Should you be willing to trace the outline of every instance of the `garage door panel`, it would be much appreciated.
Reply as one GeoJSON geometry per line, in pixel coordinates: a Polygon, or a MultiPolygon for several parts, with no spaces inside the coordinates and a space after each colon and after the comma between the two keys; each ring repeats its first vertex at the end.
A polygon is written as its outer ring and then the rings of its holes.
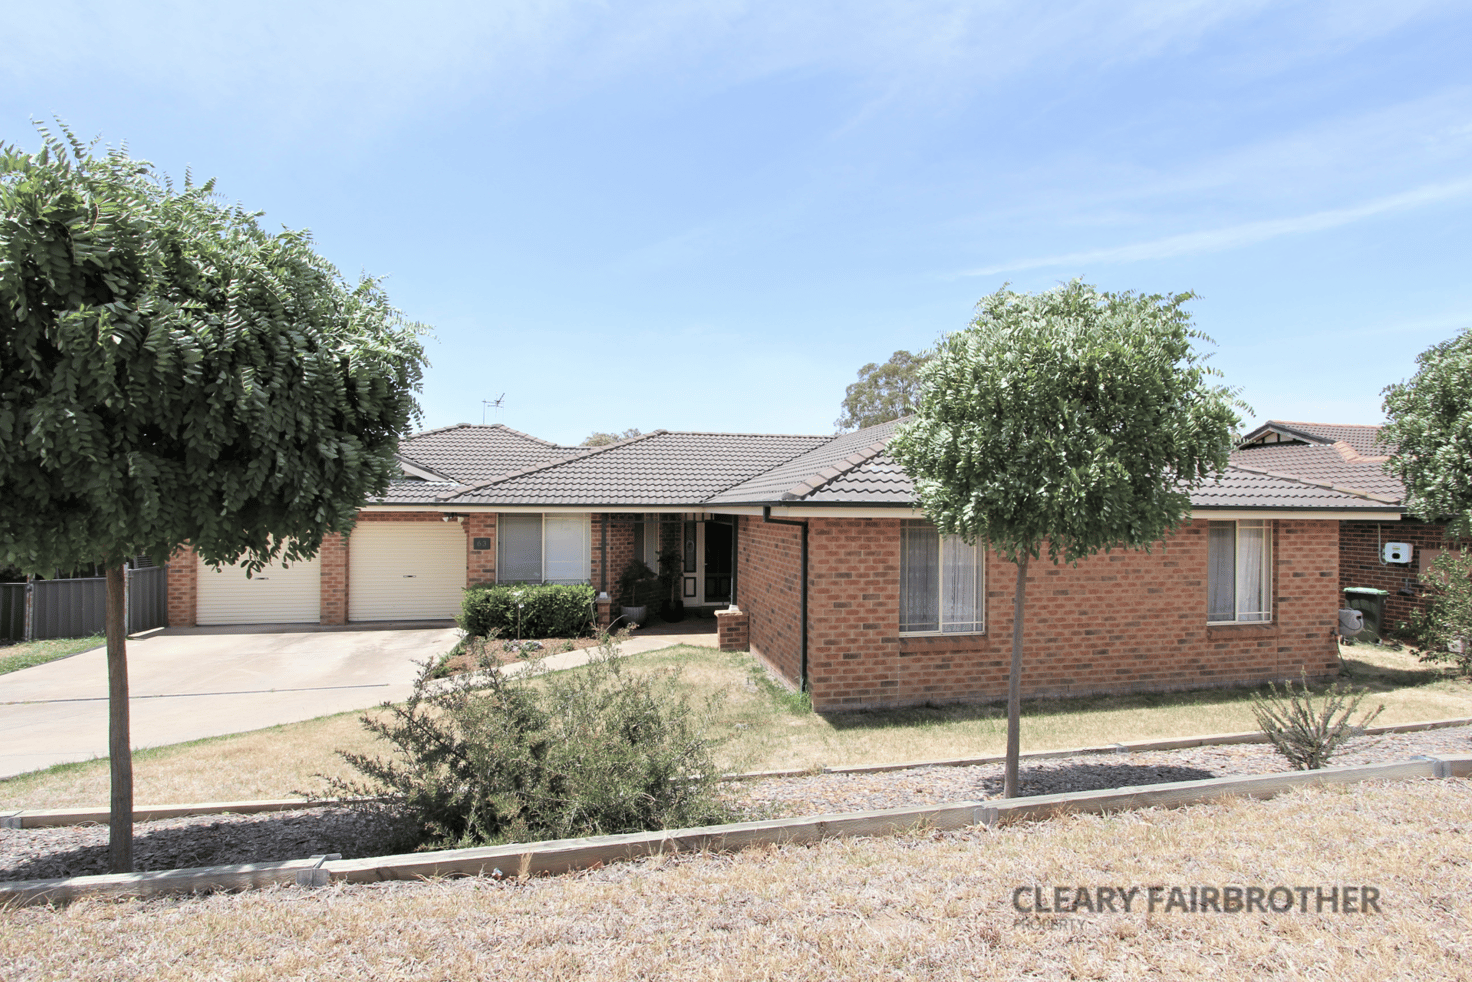
{"type": "Polygon", "coordinates": [[[197,586],[196,623],[202,626],[257,623],[318,623],[320,612],[320,561],[316,557],[285,566],[279,563],[271,564],[248,578],[242,566],[225,566],[218,571],[205,564],[200,565],[197,586]]]}
{"type": "Polygon", "coordinates": [[[458,614],[466,581],[466,541],[463,527],[458,522],[398,523],[361,523],[349,537],[349,619],[353,621],[411,620],[452,618],[458,614]]]}

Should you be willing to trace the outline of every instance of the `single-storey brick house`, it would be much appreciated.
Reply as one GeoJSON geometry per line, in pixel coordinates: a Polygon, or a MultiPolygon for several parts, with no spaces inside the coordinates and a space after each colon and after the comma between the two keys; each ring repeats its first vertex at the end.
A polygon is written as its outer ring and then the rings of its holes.
{"type": "MultiPolygon", "coordinates": [[[[984,548],[941,537],[914,506],[910,480],[884,451],[896,422],[836,436],[657,432],[597,448],[560,447],[501,426],[456,426],[417,434],[401,444],[404,478],[364,507],[352,536],[328,542],[317,561],[247,580],[238,570],[211,571],[183,552],[170,568],[171,623],[181,625],[298,620],[324,624],[450,617],[465,586],[501,581],[588,582],[609,592],[629,560],[675,546],[685,559],[681,588],[686,606],[717,612],[724,647],[747,647],[790,680],[806,684],[818,709],[997,699],[1005,696],[1010,650],[1013,568],[984,548]]],[[[1149,554],[1115,550],[1072,567],[1033,563],[1027,598],[1025,689],[1031,695],[1154,690],[1324,675],[1336,669],[1341,521],[1398,523],[1401,508],[1374,495],[1235,466],[1193,492],[1193,518],[1149,554]]]]}
{"type": "MultiPolygon", "coordinates": [[[[1393,449],[1380,441],[1380,426],[1326,424],[1270,420],[1244,436],[1231,459],[1235,468],[1252,473],[1284,476],[1322,486],[1350,490],[1386,504],[1403,506],[1406,492],[1401,481],[1384,467],[1393,449]]],[[[1399,520],[1343,520],[1340,525],[1339,588],[1368,587],[1387,591],[1386,626],[1393,630],[1424,605],[1424,592],[1418,577],[1443,550],[1461,547],[1446,537],[1444,524],[1425,522],[1402,515],[1399,520]],[[1409,545],[1409,551],[1397,550],[1387,556],[1386,547],[1394,542],[1409,545]]]]}

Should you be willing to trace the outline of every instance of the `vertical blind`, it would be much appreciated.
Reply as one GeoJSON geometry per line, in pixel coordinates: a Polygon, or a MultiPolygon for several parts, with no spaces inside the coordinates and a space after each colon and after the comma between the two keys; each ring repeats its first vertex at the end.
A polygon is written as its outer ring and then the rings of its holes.
{"type": "Polygon", "coordinates": [[[589,581],[591,568],[591,536],[589,515],[583,514],[563,515],[521,514],[503,514],[499,517],[497,542],[498,562],[497,578],[499,582],[562,583],[585,583],[589,581]]]}
{"type": "Polygon", "coordinates": [[[901,529],[901,590],[900,631],[906,633],[981,633],[984,629],[984,551],[979,545],[969,546],[958,536],[940,536],[932,524],[923,520],[905,520],[901,529]]]}
{"type": "Polygon", "coordinates": [[[1271,619],[1270,527],[1266,520],[1210,522],[1208,532],[1208,622],[1263,622],[1271,619]]]}
{"type": "Polygon", "coordinates": [[[542,582],[542,516],[538,514],[529,515],[503,514],[499,517],[497,530],[498,536],[497,579],[501,582],[542,582]]]}

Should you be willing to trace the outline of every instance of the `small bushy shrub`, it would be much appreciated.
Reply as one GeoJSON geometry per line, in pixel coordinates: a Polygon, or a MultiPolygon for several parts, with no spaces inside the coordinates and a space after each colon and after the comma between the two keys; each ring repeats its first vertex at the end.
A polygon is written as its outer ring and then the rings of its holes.
{"type": "Polygon", "coordinates": [[[1366,694],[1336,682],[1324,691],[1320,705],[1316,705],[1305,675],[1301,676],[1301,687],[1296,689],[1292,681],[1285,682],[1285,692],[1280,693],[1276,685],[1269,683],[1270,695],[1266,697],[1253,693],[1253,712],[1259,725],[1273,746],[1298,770],[1321,769],[1344,741],[1363,732],[1384,710],[1383,704],[1354,723],[1349,722],[1366,694]]]}
{"type": "Polygon", "coordinates": [[[1460,674],[1472,676],[1472,552],[1456,553],[1448,551],[1436,557],[1431,566],[1421,577],[1421,581],[1429,590],[1429,599],[1424,610],[1412,613],[1411,631],[1421,644],[1420,660],[1433,663],[1452,662],[1460,674]]]}
{"type": "Polygon", "coordinates": [[[626,606],[646,606],[659,595],[660,582],[653,571],[641,560],[635,559],[630,561],[619,578],[617,586],[619,604],[626,606]]]}
{"type": "Polygon", "coordinates": [[[592,627],[596,590],[587,584],[563,585],[499,585],[465,590],[458,624],[470,636],[487,637],[496,632],[503,637],[519,639],[580,636],[590,634],[592,627]]]}
{"type": "Polygon", "coordinates": [[[732,820],[731,810],[716,796],[716,768],[700,723],[714,706],[692,707],[680,692],[674,674],[628,671],[607,639],[584,668],[550,674],[526,673],[510,678],[489,660],[482,663],[482,672],[431,685],[427,673],[421,676],[408,703],[382,706],[378,715],[364,714],[363,725],[392,745],[396,753],[387,758],[339,752],[367,781],[329,780],[333,790],[344,795],[386,798],[389,814],[418,846],[447,848],[703,825],[732,820]]]}

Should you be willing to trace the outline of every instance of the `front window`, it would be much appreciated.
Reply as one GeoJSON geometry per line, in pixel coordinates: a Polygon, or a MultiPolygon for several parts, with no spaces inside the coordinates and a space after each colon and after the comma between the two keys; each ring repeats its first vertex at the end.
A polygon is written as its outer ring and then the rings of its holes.
{"type": "Polygon", "coordinates": [[[1265,622],[1271,620],[1271,523],[1264,520],[1210,521],[1208,536],[1208,622],[1265,622]]]}
{"type": "Polygon", "coordinates": [[[958,536],[941,536],[930,522],[922,520],[904,520],[901,529],[900,633],[908,634],[984,633],[985,553],[981,545],[968,545],[958,536]]]}
{"type": "Polygon", "coordinates": [[[591,540],[590,516],[583,514],[564,515],[548,514],[502,514],[498,519],[497,552],[497,582],[507,582],[572,584],[590,582],[591,540]]]}

